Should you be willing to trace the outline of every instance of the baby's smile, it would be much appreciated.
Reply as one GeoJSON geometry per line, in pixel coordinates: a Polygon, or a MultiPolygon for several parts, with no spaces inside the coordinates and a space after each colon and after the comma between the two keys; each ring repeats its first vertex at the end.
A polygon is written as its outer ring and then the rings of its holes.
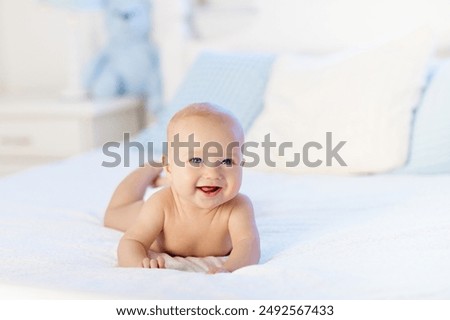
{"type": "Polygon", "coordinates": [[[222,189],[222,187],[216,186],[197,186],[196,189],[200,191],[206,195],[210,197],[212,197],[218,194],[222,189]]]}

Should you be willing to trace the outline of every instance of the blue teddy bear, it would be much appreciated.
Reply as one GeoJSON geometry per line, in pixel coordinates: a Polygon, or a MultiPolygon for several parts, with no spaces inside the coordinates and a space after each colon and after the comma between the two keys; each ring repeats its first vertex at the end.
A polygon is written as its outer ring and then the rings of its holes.
{"type": "Polygon", "coordinates": [[[106,24],[109,35],[109,39],[106,47],[92,62],[86,74],[85,85],[89,95],[94,98],[108,98],[125,95],[148,97],[150,102],[149,108],[156,113],[161,107],[161,96],[162,92],[158,53],[155,45],[148,36],[151,24],[150,11],[151,7],[149,0],[105,0],[106,24]]]}

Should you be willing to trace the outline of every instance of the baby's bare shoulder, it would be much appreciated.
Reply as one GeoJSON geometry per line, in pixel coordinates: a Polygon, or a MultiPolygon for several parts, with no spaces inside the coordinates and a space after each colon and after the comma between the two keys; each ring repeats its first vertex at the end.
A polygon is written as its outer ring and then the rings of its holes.
{"type": "Polygon", "coordinates": [[[145,202],[144,206],[148,208],[157,209],[163,212],[165,211],[172,205],[173,199],[170,187],[166,187],[153,193],[145,202]]]}
{"type": "Polygon", "coordinates": [[[249,205],[253,204],[252,203],[249,197],[246,195],[242,193],[238,193],[238,195],[234,198],[231,200],[235,203],[232,203],[236,206],[249,205]]]}
{"type": "Polygon", "coordinates": [[[236,197],[229,201],[229,208],[231,212],[244,212],[253,213],[253,207],[252,203],[250,199],[247,195],[240,193],[239,193],[236,197]]]}
{"type": "Polygon", "coordinates": [[[148,200],[153,201],[157,201],[164,200],[169,201],[172,197],[172,193],[170,189],[170,187],[165,187],[155,192],[150,196],[148,200]]]}
{"type": "Polygon", "coordinates": [[[235,202],[229,218],[228,226],[231,238],[236,242],[243,239],[258,239],[258,230],[257,232],[255,217],[252,203],[249,197],[243,194],[239,194],[234,200],[235,202]]]}

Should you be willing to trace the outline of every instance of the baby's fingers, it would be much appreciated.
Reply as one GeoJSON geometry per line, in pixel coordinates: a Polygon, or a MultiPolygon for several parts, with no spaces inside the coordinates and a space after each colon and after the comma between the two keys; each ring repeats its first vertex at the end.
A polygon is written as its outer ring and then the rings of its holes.
{"type": "Polygon", "coordinates": [[[150,259],[150,268],[158,268],[158,263],[156,259],[150,259]]]}
{"type": "Polygon", "coordinates": [[[144,258],[142,262],[142,267],[145,268],[150,268],[150,259],[148,258],[144,258]]]}
{"type": "Polygon", "coordinates": [[[163,257],[159,256],[155,257],[157,258],[144,258],[142,262],[142,267],[145,268],[165,268],[165,261],[163,257]]]}
{"type": "Polygon", "coordinates": [[[157,259],[158,264],[159,268],[165,268],[165,261],[163,257],[162,256],[158,256],[157,259]]]}
{"type": "Polygon", "coordinates": [[[159,256],[155,259],[150,259],[150,268],[165,268],[165,262],[163,258],[159,256]]]}

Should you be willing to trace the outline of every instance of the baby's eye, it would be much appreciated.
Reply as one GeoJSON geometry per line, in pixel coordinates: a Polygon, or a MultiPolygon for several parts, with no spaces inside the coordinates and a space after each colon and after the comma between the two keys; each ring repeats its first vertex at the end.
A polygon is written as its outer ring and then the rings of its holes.
{"type": "Polygon", "coordinates": [[[188,161],[193,165],[198,165],[202,163],[202,159],[198,157],[193,157],[195,158],[192,158],[188,161]]]}
{"type": "Polygon", "coordinates": [[[225,159],[222,161],[222,165],[223,164],[227,166],[231,166],[233,163],[232,159],[228,158],[229,159],[225,159]]]}

